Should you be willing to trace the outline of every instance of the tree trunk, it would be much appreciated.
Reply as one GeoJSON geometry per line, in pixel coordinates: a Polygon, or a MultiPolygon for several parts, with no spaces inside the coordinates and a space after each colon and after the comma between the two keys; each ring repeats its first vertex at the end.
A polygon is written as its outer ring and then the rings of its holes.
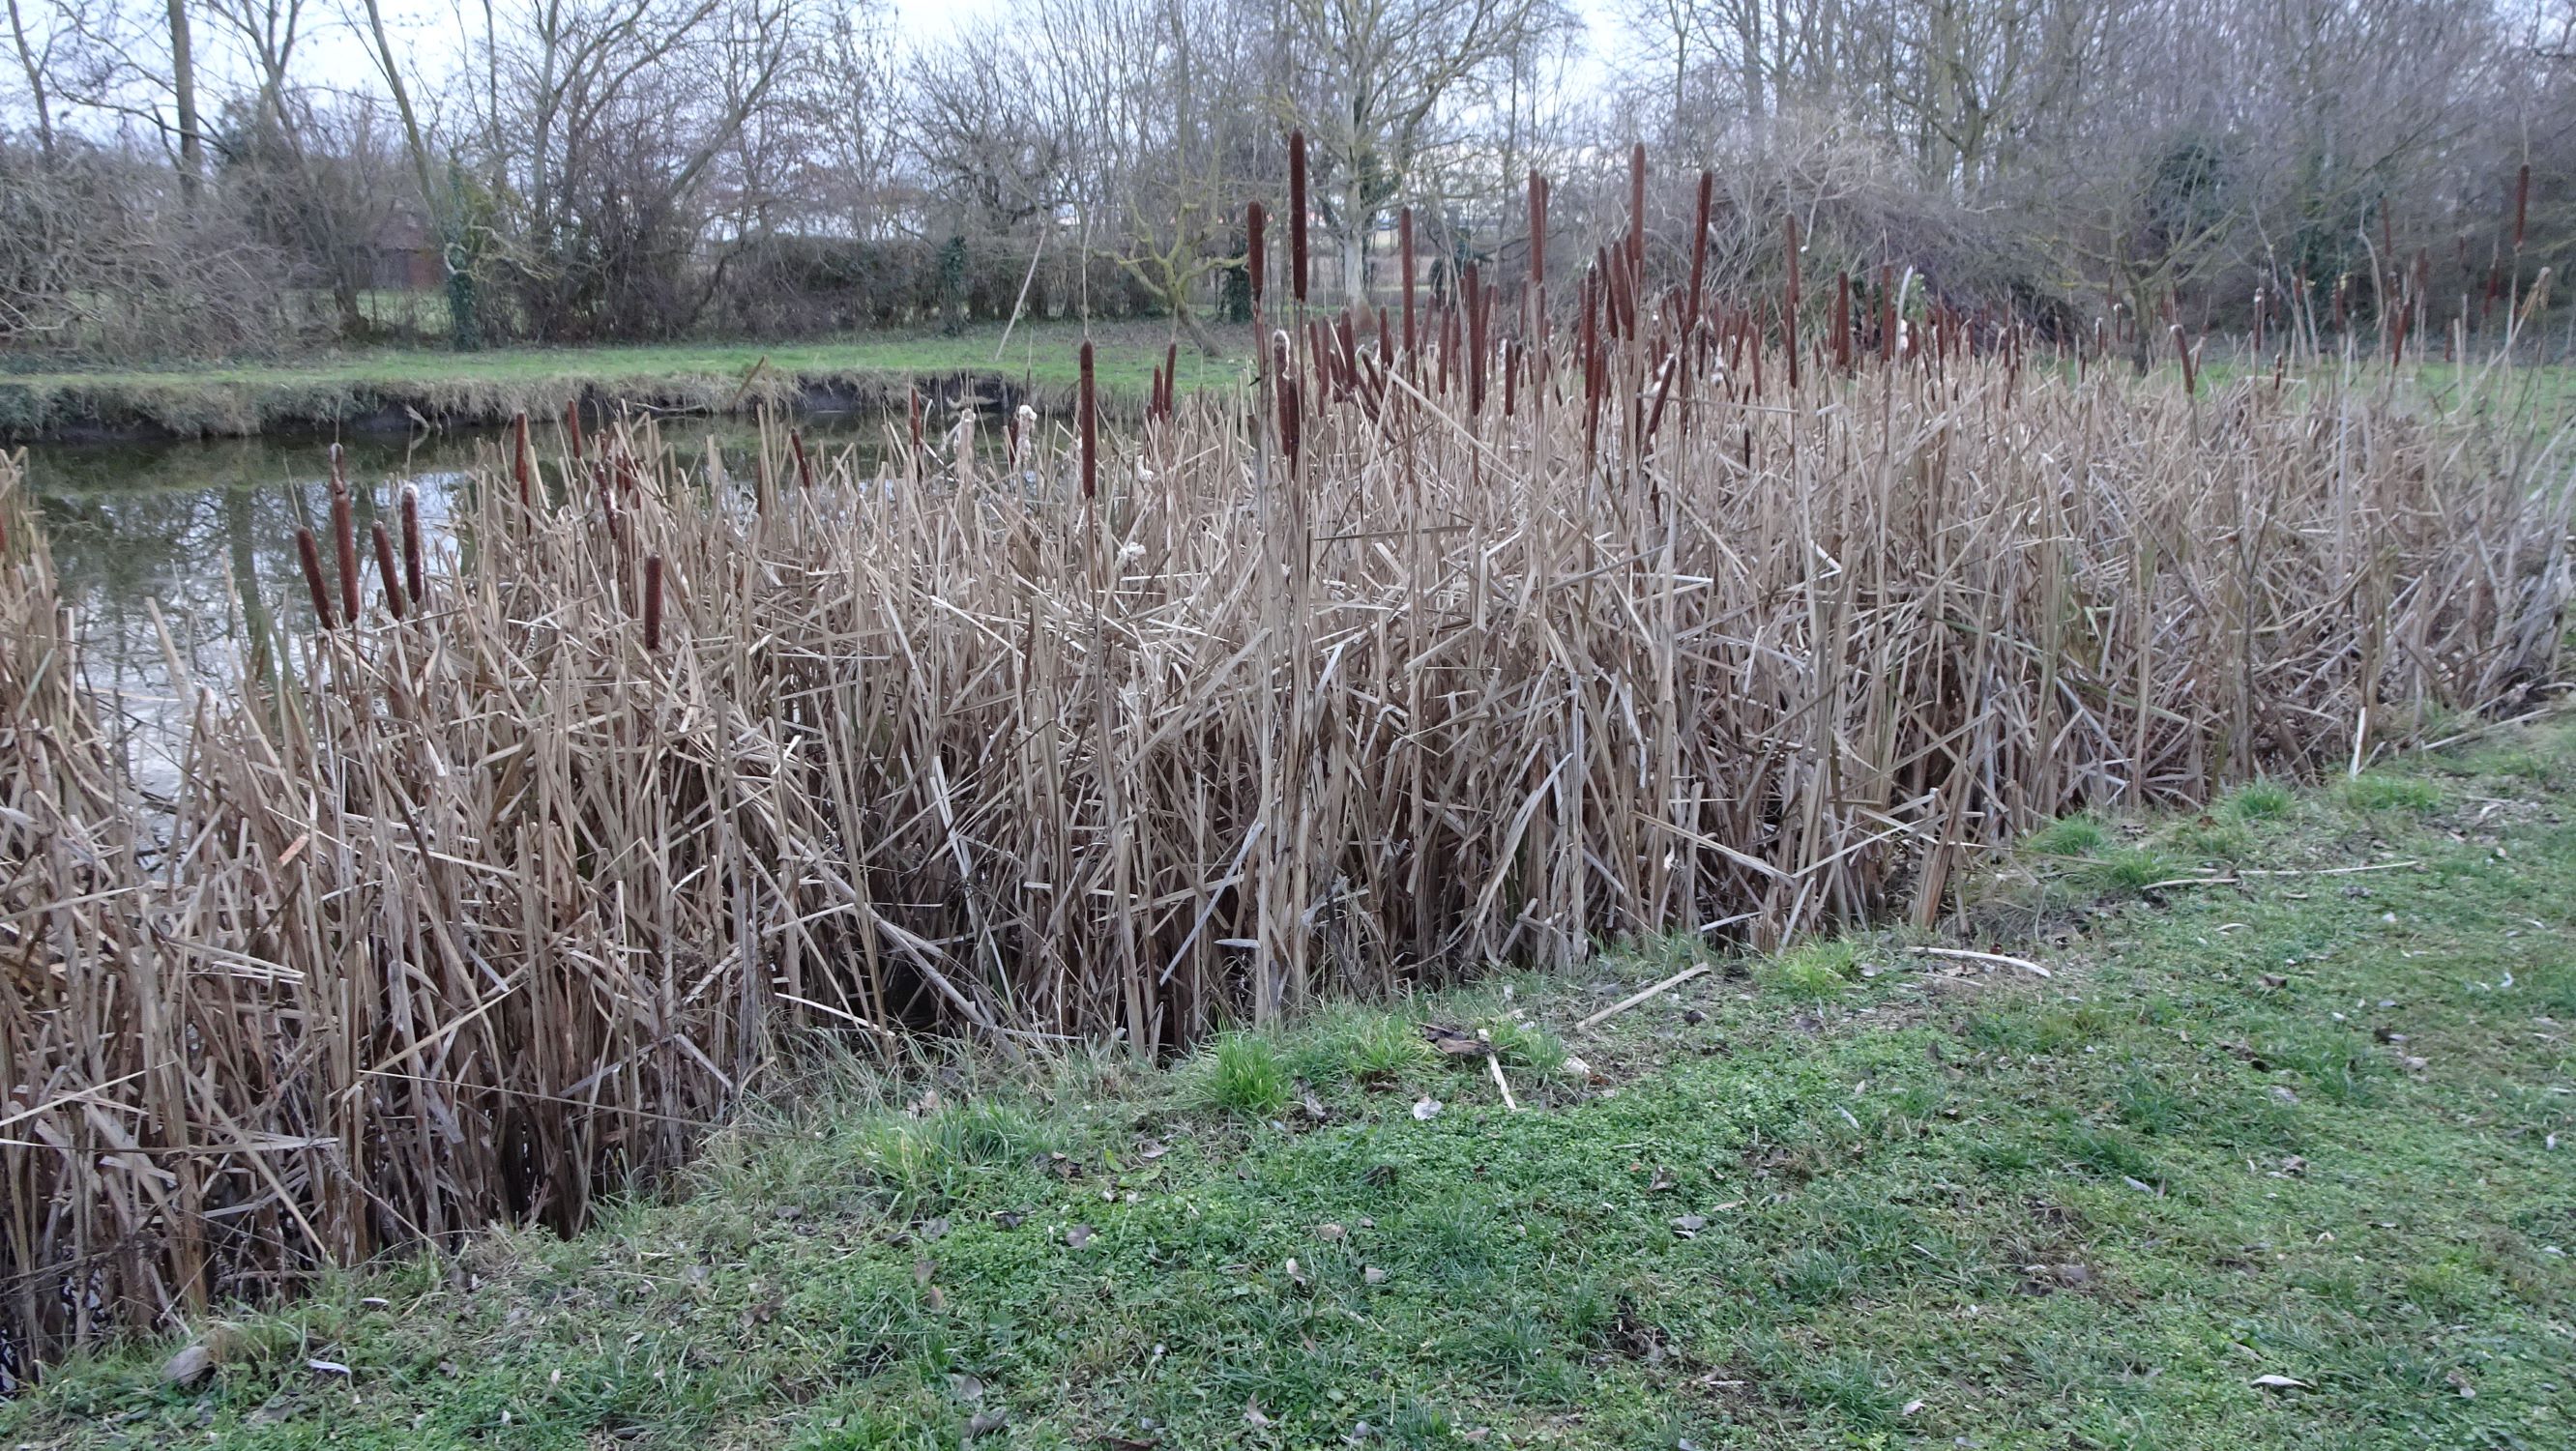
{"type": "Polygon", "coordinates": [[[1342,262],[1344,289],[1348,302],[1365,308],[1369,302],[1366,267],[1369,220],[1363,195],[1363,181],[1355,161],[1345,181],[1342,215],[1342,262]]]}
{"type": "Polygon", "coordinates": [[[197,110],[192,45],[184,0],[168,0],[173,90],[179,136],[180,167],[179,176],[183,194],[193,199],[202,175],[202,141],[197,110]]]}
{"type": "Polygon", "coordinates": [[[51,103],[42,66],[38,62],[31,47],[24,24],[19,0],[9,0],[9,17],[17,56],[28,83],[33,114],[36,124],[41,155],[50,160],[54,152],[54,138],[51,117],[51,103]]]}

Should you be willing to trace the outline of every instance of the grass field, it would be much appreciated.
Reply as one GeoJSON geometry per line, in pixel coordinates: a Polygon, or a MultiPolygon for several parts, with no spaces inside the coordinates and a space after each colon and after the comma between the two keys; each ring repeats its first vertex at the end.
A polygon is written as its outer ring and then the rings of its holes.
{"type": "Polygon", "coordinates": [[[0,1414],[0,1445],[317,1447],[1546,1446],[2564,1446],[2576,1439],[2576,1060],[2576,730],[2504,734],[2324,790],[2250,786],[2196,817],[2059,822],[1971,892],[1975,941],[2046,969],[1925,955],[1903,934],[1846,936],[1775,958],[1701,958],[1687,944],[1625,949],[1569,976],[1505,979],[1389,1012],[1339,1009],[1273,1037],[1234,1037],[1166,1071],[1086,1056],[1027,1081],[959,1059],[897,1084],[824,1063],[701,1161],[677,1202],[629,1205],[570,1242],[516,1232],[327,1286],[296,1307],[201,1326],[202,1383],[164,1381],[177,1340],[78,1362],[0,1414]],[[1418,1033],[1423,1021],[1491,1035],[1516,1112],[1481,1057],[1443,1058],[1418,1033]],[[1708,972],[1586,1031],[1575,1023],[1690,964],[1708,972]]]}
{"type": "MultiPolygon", "coordinates": [[[[327,422],[386,409],[487,421],[521,409],[560,408],[562,398],[586,395],[711,409],[798,382],[872,381],[897,389],[907,376],[989,375],[1029,385],[1043,396],[1063,396],[1078,380],[1079,323],[1021,324],[1002,347],[1002,329],[988,325],[958,333],[890,333],[845,341],[771,346],[721,343],[582,348],[502,348],[470,353],[425,349],[380,349],[294,362],[163,369],[0,373],[0,436],[25,436],[74,428],[180,433],[245,434],[327,422]]],[[[1110,397],[1141,400],[1171,338],[1160,323],[1121,322],[1094,327],[1099,385],[1110,397]]],[[[1181,340],[1179,374],[1183,389],[1231,384],[1241,372],[1235,357],[1209,359],[1181,340]]]]}

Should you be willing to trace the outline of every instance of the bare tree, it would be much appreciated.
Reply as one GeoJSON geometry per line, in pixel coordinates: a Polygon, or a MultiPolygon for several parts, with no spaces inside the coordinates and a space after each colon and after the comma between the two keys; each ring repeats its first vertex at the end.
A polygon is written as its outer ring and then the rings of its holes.
{"type": "Polygon", "coordinates": [[[1352,302],[1367,300],[1367,242],[1383,209],[1405,191],[1427,150],[1446,139],[1443,125],[1489,99],[1491,84],[1516,57],[1572,24],[1570,14],[1552,0],[1289,0],[1278,13],[1278,52],[1288,69],[1285,108],[1306,130],[1320,162],[1325,223],[1340,244],[1343,285],[1352,302]]]}

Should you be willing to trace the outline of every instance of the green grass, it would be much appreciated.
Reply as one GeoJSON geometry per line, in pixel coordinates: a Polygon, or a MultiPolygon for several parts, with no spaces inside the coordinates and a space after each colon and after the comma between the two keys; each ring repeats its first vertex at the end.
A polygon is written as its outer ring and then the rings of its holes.
{"type": "Polygon", "coordinates": [[[1165,1071],[1103,1053],[1019,1080],[961,1058],[894,1083],[840,1068],[713,1145],[677,1202],[632,1204],[570,1242],[518,1231],[323,1287],[303,1302],[202,1327],[221,1364],[201,1388],[162,1385],[163,1341],[78,1362],[0,1414],[0,1446],[860,1448],[985,1446],[2138,1447],[2571,1446],[2576,1427],[2576,738],[2560,727],[2381,771],[2385,789],[2247,787],[2203,817],[2107,822],[2083,853],[2024,852],[1973,888],[1966,945],[2040,960],[2051,978],[1911,953],[1913,933],[1856,934],[1770,959],[1740,959],[1580,1034],[1570,1024],[1673,969],[1677,945],[1379,1009],[1335,1006],[1283,1034],[1233,1037],[1165,1071]],[[2273,873],[2128,895],[2096,865],[2111,851],[2181,858],[2187,829],[2239,832],[2246,859],[2273,873]],[[1523,1111],[1506,1110],[1483,1059],[1421,1047],[1423,1021],[1489,1036],[1523,1111]]]}
{"type": "MultiPolygon", "coordinates": [[[[299,361],[159,369],[112,369],[0,373],[0,435],[31,435],[75,424],[180,433],[251,434],[407,407],[433,417],[489,422],[521,409],[554,412],[570,397],[588,394],[703,409],[725,409],[765,382],[866,382],[899,390],[905,378],[980,374],[1028,383],[1047,399],[1062,399],[1078,382],[1081,325],[1059,321],[1020,325],[1003,347],[1001,328],[987,325],[949,335],[931,331],[872,334],[835,342],[772,345],[719,343],[569,348],[500,348],[468,353],[431,349],[358,350],[299,361]]],[[[1094,328],[1097,385],[1115,402],[1139,404],[1171,338],[1160,324],[1123,321],[1094,328]]],[[[1178,370],[1183,390],[1230,387],[1243,373],[1239,357],[1205,358],[1182,339],[1178,370]]],[[[1230,345],[1238,329],[1217,334],[1230,345]]]]}

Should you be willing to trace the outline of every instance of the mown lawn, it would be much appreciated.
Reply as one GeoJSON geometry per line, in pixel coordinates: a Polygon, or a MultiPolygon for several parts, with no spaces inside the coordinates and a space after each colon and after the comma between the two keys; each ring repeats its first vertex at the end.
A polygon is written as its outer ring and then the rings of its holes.
{"type": "Polygon", "coordinates": [[[1028,1086],[961,1059],[897,1084],[847,1065],[819,1067],[781,1107],[719,1140],[678,1203],[636,1204],[570,1243],[519,1233],[329,1286],[305,1304],[201,1327],[217,1368],[196,1388],[162,1380],[172,1340],[77,1364],[0,1415],[0,1445],[506,1447],[1405,1446],[2542,1447],[2576,1445],[2576,816],[2576,733],[2561,725],[2310,792],[2251,787],[2198,818],[2061,822],[1978,887],[1950,944],[2029,958],[2050,973],[1914,952],[1934,939],[1863,933],[1772,958],[1702,957],[1683,944],[1620,952],[1567,977],[1516,977],[1382,1011],[1334,1008],[1277,1037],[1235,1039],[1165,1072],[1085,1057],[1028,1086]],[[1443,1058],[1419,1036],[1424,1021],[1490,1034],[1521,1111],[1509,1110],[1481,1057],[1443,1058]],[[1576,1020],[1694,962],[1712,970],[1588,1032],[1576,1020]]]}

